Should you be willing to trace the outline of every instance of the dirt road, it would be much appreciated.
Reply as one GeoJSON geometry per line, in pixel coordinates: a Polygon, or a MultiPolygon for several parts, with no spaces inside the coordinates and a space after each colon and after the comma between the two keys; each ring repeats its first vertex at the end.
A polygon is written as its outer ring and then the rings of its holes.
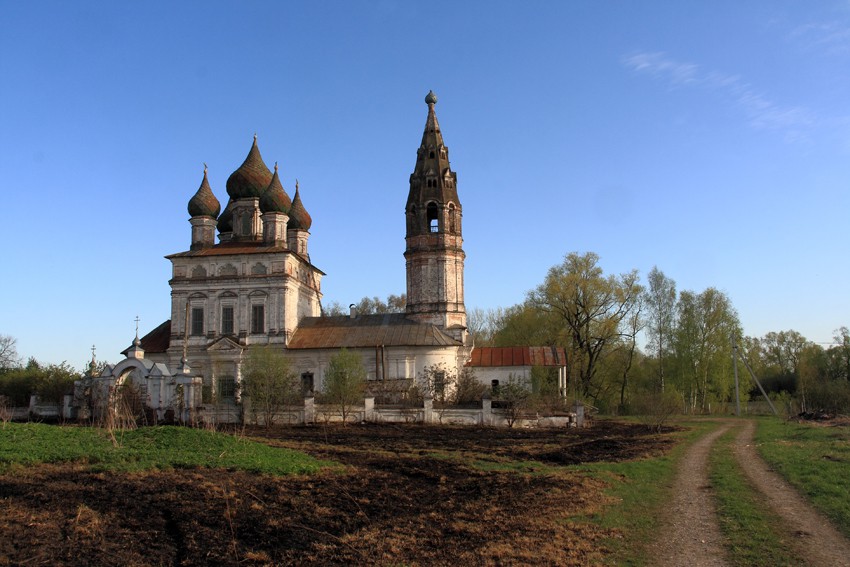
{"type": "Polygon", "coordinates": [[[708,475],[708,459],[713,443],[733,426],[742,428],[736,437],[735,450],[738,464],[755,488],[762,493],[764,499],[783,520],[783,528],[795,542],[796,551],[802,565],[823,565],[850,566],[850,542],[786,482],[768,466],[758,454],[754,443],[755,421],[730,421],[724,422],[693,444],[682,458],[673,490],[673,495],[663,527],[652,547],[655,565],[668,566],[721,566],[731,564],[719,526],[708,475]]]}
{"type": "Polygon", "coordinates": [[[673,490],[673,498],[667,510],[667,516],[653,550],[657,565],[676,567],[682,566],[717,567],[728,564],[722,535],[719,526],[708,477],[708,458],[713,443],[734,425],[731,421],[723,424],[693,444],[682,458],[673,490]]]}

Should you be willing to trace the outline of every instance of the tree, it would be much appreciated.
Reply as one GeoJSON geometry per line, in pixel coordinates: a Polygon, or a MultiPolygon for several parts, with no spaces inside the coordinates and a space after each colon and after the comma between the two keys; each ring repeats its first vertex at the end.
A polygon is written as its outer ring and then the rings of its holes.
{"type": "Polygon", "coordinates": [[[654,266],[647,276],[648,287],[644,295],[647,314],[647,326],[648,348],[656,355],[658,363],[658,376],[659,387],[662,392],[665,386],[665,379],[664,372],[666,355],[670,351],[675,321],[677,295],[675,281],[667,277],[658,267],[654,266]]]}
{"type": "Polygon", "coordinates": [[[834,331],[834,336],[835,346],[832,346],[828,351],[831,355],[833,362],[833,371],[836,377],[850,382],[850,330],[845,326],[843,326],[834,331]]]}
{"type": "Polygon", "coordinates": [[[797,375],[801,352],[810,343],[799,332],[792,330],[773,332],[767,333],[761,340],[764,351],[766,362],[775,365],[779,372],[792,376],[797,375]]]}
{"type": "Polygon", "coordinates": [[[732,375],[730,349],[731,336],[740,336],[740,325],[737,314],[727,296],[714,288],[709,288],[699,294],[689,291],[682,291],[679,299],[674,347],[680,391],[687,397],[687,405],[692,410],[710,411],[712,401],[728,401],[732,388],[732,375]]]}
{"type": "Polygon", "coordinates": [[[605,276],[598,264],[599,256],[591,252],[581,255],[574,252],[567,255],[562,263],[550,269],[543,284],[529,294],[529,302],[543,311],[552,314],[562,324],[572,363],[573,375],[578,377],[582,396],[596,399],[601,392],[601,385],[596,381],[600,361],[604,355],[622,335],[622,326],[633,309],[642,290],[636,269],[626,274],[605,276]]]}
{"type": "MultiPolygon", "coordinates": [[[[363,297],[354,307],[357,314],[362,315],[392,313],[401,313],[405,312],[406,304],[406,295],[402,294],[398,295],[390,294],[385,301],[376,296],[372,297],[363,297]]],[[[323,316],[340,316],[349,314],[349,309],[336,301],[331,301],[323,310],[323,316]]]]}
{"type": "Polygon", "coordinates": [[[529,299],[521,304],[502,310],[500,315],[494,318],[494,330],[491,341],[492,345],[497,347],[510,346],[554,346],[563,344],[563,325],[553,313],[543,310],[529,299]]]}
{"type": "Polygon", "coordinates": [[[13,368],[19,365],[19,361],[18,354],[16,350],[16,339],[9,335],[4,335],[0,334],[0,371],[2,371],[13,368]]]}
{"type": "MultiPolygon", "coordinates": [[[[631,372],[637,350],[637,337],[645,325],[645,320],[642,314],[645,303],[645,296],[642,294],[638,294],[633,305],[625,319],[625,326],[622,337],[620,350],[624,351],[624,362],[621,366],[621,379],[620,386],[619,411],[624,412],[626,408],[626,393],[631,372]]],[[[662,376],[661,389],[663,392],[663,378],[662,376]]]]}
{"type": "Polygon", "coordinates": [[[14,406],[25,406],[29,404],[29,397],[34,394],[39,396],[42,402],[61,404],[65,394],[72,392],[74,381],[80,379],[81,375],[66,363],[45,365],[40,363],[34,358],[30,358],[25,366],[8,369],[0,374],[0,395],[5,396],[10,404],[14,406]]]}
{"type": "Polygon", "coordinates": [[[267,346],[256,346],[250,350],[242,371],[242,384],[245,395],[250,398],[251,406],[255,421],[261,416],[265,427],[271,427],[280,413],[285,407],[297,404],[302,398],[300,379],[292,368],[292,363],[280,350],[267,346]]]}
{"type": "Polygon", "coordinates": [[[360,356],[343,348],[335,355],[331,357],[324,378],[324,397],[326,401],[339,409],[344,424],[345,424],[353,408],[362,402],[366,383],[366,372],[360,356]]]}

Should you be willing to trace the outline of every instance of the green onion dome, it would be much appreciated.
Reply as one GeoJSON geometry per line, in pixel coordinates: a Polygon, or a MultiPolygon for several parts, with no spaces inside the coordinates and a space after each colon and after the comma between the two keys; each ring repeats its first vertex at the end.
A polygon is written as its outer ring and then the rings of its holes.
{"type": "Polygon", "coordinates": [[[224,210],[219,217],[217,226],[220,233],[225,233],[232,232],[232,216],[233,218],[232,207],[233,201],[229,200],[224,210]]]}
{"type": "Polygon", "coordinates": [[[292,205],[292,201],[284,189],[280,181],[278,171],[278,166],[276,162],[274,169],[274,173],[271,181],[261,198],[259,203],[260,209],[263,213],[269,212],[288,213],[292,205]]]}
{"type": "Polygon", "coordinates": [[[288,228],[304,230],[309,230],[312,224],[312,219],[304,207],[300,197],[299,189],[297,179],[296,182],[296,190],[289,213],[289,217],[288,228]]]}
{"type": "Polygon", "coordinates": [[[192,198],[188,201],[188,211],[191,217],[195,217],[204,216],[213,218],[217,218],[221,210],[220,203],[213,193],[211,189],[208,181],[206,164],[205,163],[203,180],[199,188],[192,198]]]}
{"type": "Polygon", "coordinates": [[[253,143],[248,155],[240,167],[231,174],[226,183],[226,190],[232,200],[247,198],[260,197],[268,187],[272,178],[272,174],[262,159],[258,148],[256,134],[253,143]]]}

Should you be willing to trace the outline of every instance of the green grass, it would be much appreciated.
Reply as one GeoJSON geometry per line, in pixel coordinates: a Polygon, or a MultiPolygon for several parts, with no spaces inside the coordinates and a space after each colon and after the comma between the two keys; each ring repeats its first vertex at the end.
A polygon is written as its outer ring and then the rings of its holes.
{"type": "Polygon", "coordinates": [[[65,427],[31,423],[21,424],[8,423],[0,428],[0,471],[19,465],[32,465],[40,463],[78,463],[100,471],[141,471],[153,469],[164,470],[186,468],[220,468],[278,475],[311,473],[331,465],[296,451],[272,447],[233,435],[183,427],[148,427],[116,433],[118,447],[113,443],[105,430],[88,427],[65,427]]]}
{"type": "Polygon", "coordinates": [[[739,431],[735,428],[718,439],[713,447],[710,457],[710,481],[715,495],[721,530],[726,538],[734,565],[745,567],[767,565],[798,565],[801,561],[795,560],[788,536],[778,529],[782,524],[780,517],[773,512],[756,490],[752,487],[739,467],[734,452],[734,437],[739,431]]]}
{"type": "Polygon", "coordinates": [[[759,421],[756,437],[760,453],[775,469],[812,502],[814,506],[830,518],[837,528],[850,538],[850,493],[847,489],[850,478],[850,427],[829,427],[780,421],[775,419],[764,419],[759,421]]]}
{"type": "Polygon", "coordinates": [[[625,537],[608,539],[605,543],[613,553],[611,563],[618,565],[646,565],[650,560],[647,553],[647,547],[657,536],[663,516],[663,509],[667,502],[675,476],[677,462],[689,444],[719,424],[702,421],[677,422],[688,429],[673,434],[681,442],[665,457],[616,463],[597,463],[570,467],[592,477],[605,480],[609,485],[606,494],[609,501],[598,514],[587,518],[573,517],[572,521],[591,521],[603,528],[613,529],[625,537]]]}

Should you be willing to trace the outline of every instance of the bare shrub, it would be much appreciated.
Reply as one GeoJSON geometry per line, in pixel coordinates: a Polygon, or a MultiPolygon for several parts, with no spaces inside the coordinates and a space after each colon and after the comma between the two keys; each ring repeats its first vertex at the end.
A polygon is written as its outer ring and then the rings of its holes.
{"type": "Polygon", "coordinates": [[[475,374],[474,369],[465,366],[458,375],[455,381],[455,387],[451,399],[454,405],[463,405],[475,402],[480,402],[484,394],[490,388],[486,385],[481,383],[475,374]]]}
{"type": "Polygon", "coordinates": [[[6,396],[0,395],[0,423],[1,421],[3,426],[5,429],[6,424],[11,420],[12,414],[9,408],[6,396]]]}
{"type": "Polygon", "coordinates": [[[103,426],[109,435],[114,446],[120,445],[117,433],[135,429],[140,425],[146,425],[148,422],[147,407],[145,402],[146,398],[141,388],[129,380],[119,385],[110,387],[107,406],[103,419],[103,426]]]}
{"type": "Polygon", "coordinates": [[[660,431],[664,424],[674,415],[682,411],[680,394],[672,388],[669,387],[663,392],[653,390],[649,391],[644,391],[636,394],[633,399],[633,407],[635,412],[639,417],[641,422],[649,428],[656,431],[660,431]]]}
{"type": "Polygon", "coordinates": [[[531,392],[526,385],[523,380],[518,379],[511,375],[506,384],[500,386],[497,399],[498,404],[505,412],[505,416],[508,426],[512,428],[521,416],[529,409],[532,399],[531,392]]]}

